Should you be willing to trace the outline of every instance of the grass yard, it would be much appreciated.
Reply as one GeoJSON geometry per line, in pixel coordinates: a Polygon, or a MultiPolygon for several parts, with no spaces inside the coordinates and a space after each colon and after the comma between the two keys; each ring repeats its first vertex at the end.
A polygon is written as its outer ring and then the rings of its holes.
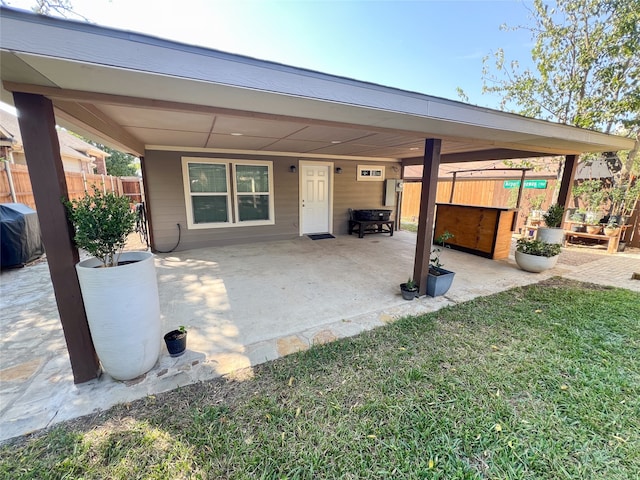
{"type": "Polygon", "coordinates": [[[640,479],[640,294],[554,279],[544,283],[482,298],[419,317],[406,318],[382,328],[261,365],[251,378],[221,379],[148,398],[21,439],[0,448],[0,478],[171,479],[194,478],[285,479],[427,478],[432,479],[640,479]]]}

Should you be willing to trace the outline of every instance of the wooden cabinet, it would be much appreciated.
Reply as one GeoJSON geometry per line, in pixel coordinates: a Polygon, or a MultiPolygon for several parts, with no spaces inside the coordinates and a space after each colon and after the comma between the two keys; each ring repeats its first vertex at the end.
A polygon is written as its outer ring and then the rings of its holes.
{"type": "Polygon", "coordinates": [[[512,229],[513,221],[519,210],[510,208],[476,206],[438,203],[436,212],[435,233],[436,238],[447,230],[455,236],[446,242],[452,248],[488,258],[497,259],[507,258],[511,247],[512,229]]]}

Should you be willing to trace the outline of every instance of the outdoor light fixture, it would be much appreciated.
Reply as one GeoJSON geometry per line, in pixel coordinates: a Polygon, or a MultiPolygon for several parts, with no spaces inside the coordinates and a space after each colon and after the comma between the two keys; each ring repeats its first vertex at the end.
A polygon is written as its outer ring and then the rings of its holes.
{"type": "Polygon", "coordinates": [[[342,173],[342,169],[341,167],[337,167],[335,170],[335,171],[337,174],[341,174],[342,173]]]}
{"type": "Polygon", "coordinates": [[[292,165],[289,167],[289,171],[292,173],[296,173],[297,169],[298,168],[294,165],[292,165]]]}

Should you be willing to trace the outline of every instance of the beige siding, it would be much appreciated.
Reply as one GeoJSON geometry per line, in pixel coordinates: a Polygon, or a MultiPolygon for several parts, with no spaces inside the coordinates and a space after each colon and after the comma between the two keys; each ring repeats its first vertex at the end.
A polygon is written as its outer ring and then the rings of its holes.
{"type": "MultiPolygon", "coordinates": [[[[370,162],[344,161],[336,161],[336,167],[342,167],[342,174],[335,174],[334,207],[334,234],[344,234],[348,232],[349,209],[383,209],[392,210],[392,219],[394,219],[396,206],[384,206],[385,182],[379,182],[357,181],[357,165],[362,164],[371,164],[370,162]]],[[[389,163],[374,163],[385,166],[385,179],[400,178],[400,169],[399,164],[389,163]]]]}
{"type": "MultiPolygon", "coordinates": [[[[145,155],[145,171],[153,231],[155,249],[162,251],[172,249],[178,240],[177,224],[180,224],[181,238],[178,250],[220,245],[289,239],[299,236],[299,164],[297,158],[254,155],[236,155],[187,152],[147,151],[145,155]],[[187,224],[181,162],[182,156],[212,158],[269,160],[273,162],[275,214],[275,225],[202,229],[188,229],[187,224]],[[290,173],[289,165],[296,165],[298,173],[290,173]]],[[[334,161],[336,167],[342,167],[343,173],[334,175],[334,234],[347,234],[348,209],[367,209],[384,208],[396,211],[394,207],[384,207],[384,182],[356,182],[357,165],[365,162],[334,161]]],[[[385,164],[386,178],[399,178],[399,164],[385,164]]]]}
{"type": "Polygon", "coordinates": [[[178,239],[177,224],[180,224],[181,234],[180,244],[177,250],[183,250],[210,246],[286,239],[298,236],[297,196],[298,192],[297,175],[289,173],[289,165],[297,162],[287,158],[252,156],[224,155],[207,153],[147,151],[145,155],[145,170],[155,245],[155,249],[162,251],[174,248],[178,239]],[[182,156],[211,158],[273,160],[275,215],[275,225],[202,229],[188,229],[182,175],[181,160],[182,156]]]}

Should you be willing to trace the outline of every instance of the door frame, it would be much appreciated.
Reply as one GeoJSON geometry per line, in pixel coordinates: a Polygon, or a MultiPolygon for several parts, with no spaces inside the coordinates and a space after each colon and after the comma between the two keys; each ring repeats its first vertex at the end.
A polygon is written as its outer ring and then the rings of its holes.
{"type": "Polygon", "coordinates": [[[327,194],[328,204],[328,233],[333,234],[333,212],[334,200],[333,196],[334,188],[334,162],[299,160],[299,168],[298,183],[299,193],[298,197],[299,225],[299,236],[303,236],[303,215],[302,200],[303,178],[302,174],[303,166],[324,166],[328,168],[328,190],[327,194]]]}

